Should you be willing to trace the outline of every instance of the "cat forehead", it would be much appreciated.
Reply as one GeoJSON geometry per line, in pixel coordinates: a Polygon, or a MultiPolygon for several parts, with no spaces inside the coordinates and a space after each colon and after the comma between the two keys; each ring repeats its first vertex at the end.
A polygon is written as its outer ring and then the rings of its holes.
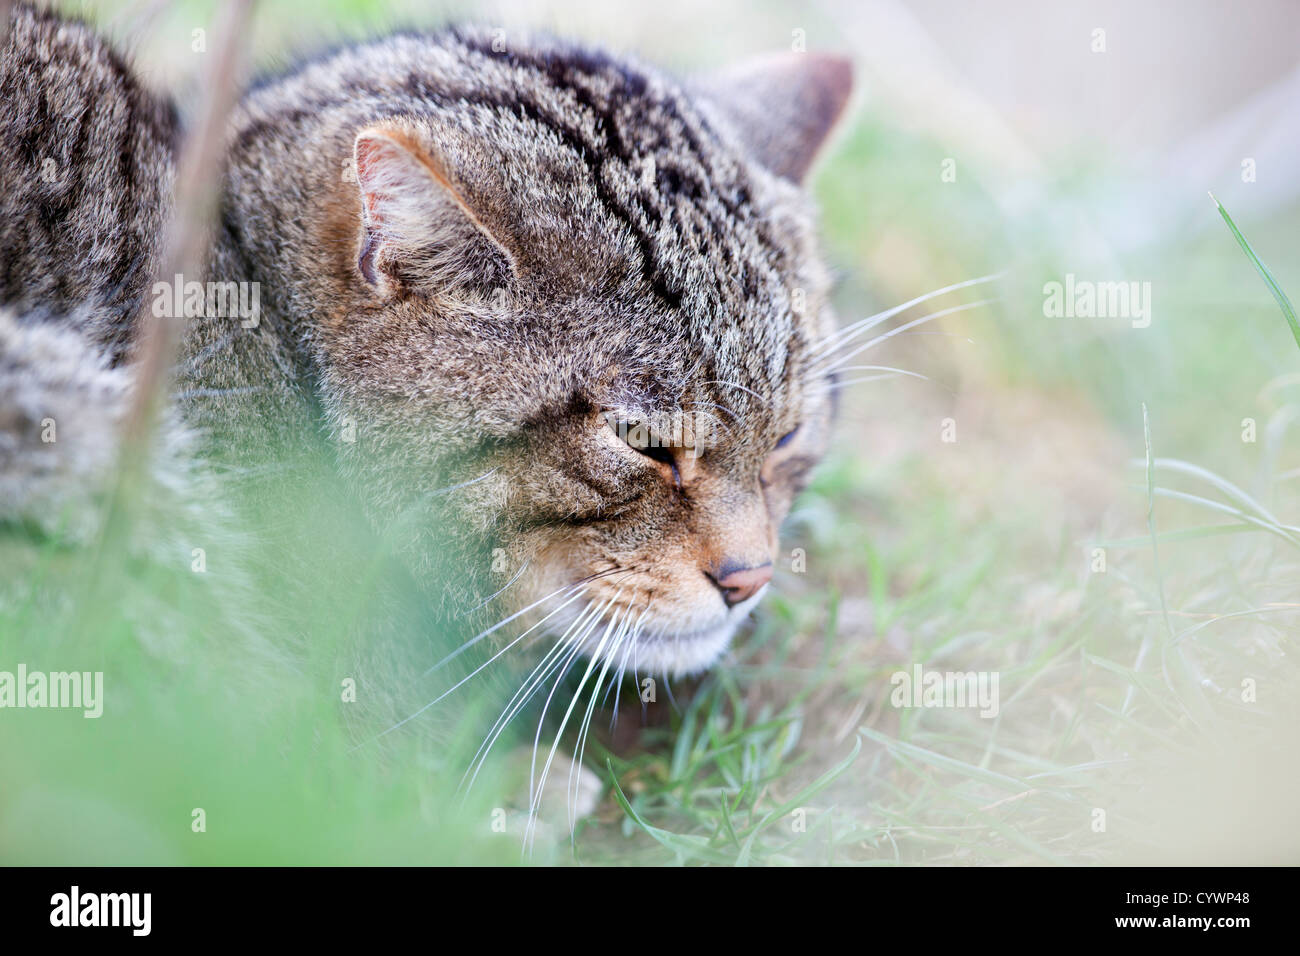
{"type": "Polygon", "coordinates": [[[785,308],[773,310],[768,302],[742,303],[738,310],[691,317],[680,308],[670,310],[650,296],[592,297],[576,302],[547,299],[543,293],[522,308],[516,320],[529,327],[547,357],[538,375],[554,377],[575,368],[596,401],[629,409],[686,409],[709,403],[722,403],[739,412],[755,407],[759,419],[774,409],[779,412],[800,389],[812,347],[817,340],[815,324],[785,308]]]}
{"type": "MultiPolygon", "coordinates": [[[[573,336],[607,335],[623,344],[618,357],[666,368],[684,355],[692,357],[698,378],[736,382],[731,398],[742,405],[750,393],[771,396],[792,372],[791,354],[805,350],[816,335],[808,315],[816,309],[825,288],[812,251],[812,216],[800,189],[749,162],[737,144],[674,84],[603,57],[573,57],[511,50],[497,56],[495,83],[521,106],[503,110],[495,97],[459,116],[473,134],[461,141],[490,154],[506,231],[519,238],[519,260],[541,291],[540,310],[554,309],[550,296],[562,291],[581,301],[573,336]]],[[[490,187],[481,202],[494,202],[490,187]]]]}
{"type": "Polygon", "coordinates": [[[412,148],[430,151],[440,178],[520,269],[518,299],[531,319],[547,326],[559,380],[566,378],[575,354],[595,358],[583,375],[599,375],[606,362],[664,367],[683,354],[692,357],[692,379],[733,382],[730,404],[773,400],[817,340],[825,283],[813,248],[811,211],[802,190],[752,160],[719,113],[652,68],[562,44],[487,31],[453,30],[434,35],[396,35],[306,67],[245,102],[241,137],[281,139],[292,122],[320,122],[350,155],[357,132],[388,121],[414,135],[403,140],[412,148]]]}
{"type": "Polygon", "coordinates": [[[446,124],[458,129],[452,157],[475,204],[486,206],[521,243],[525,258],[553,281],[567,276],[576,286],[628,293],[622,279],[630,275],[666,307],[691,314],[745,316],[744,299],[779,303],[791,293],[811,231],[811,215],[801,190],[752,162],[711,107],[653,69],[634,62],[544,39],[515,40],[492,31],[453,30],[437,39],[442,55],[404,74],[403,89],[426,104],[429,138],[446,143],[446,124]]]}
{"type": "Polygon", "coordinates": [[[810,205],[799,187],[753,160],[714,101],[694,95],[652,67],[545,38],[471,27],[432,34],[400,34],[336,52],[252,93],[241,107],[240,141],[283,140],[296,122],[320,122],[350,155],[356,133],[391,120],[418,134],[419,145],[438,154],[434,164],[458,192],[457,199],[510,253],[522,273],[556,292],[636,300],[643,309],[676,313],[682,334],[708,339],[744,338],[754,323],[797,325],[802,302],[820,295],[810,205]]]}

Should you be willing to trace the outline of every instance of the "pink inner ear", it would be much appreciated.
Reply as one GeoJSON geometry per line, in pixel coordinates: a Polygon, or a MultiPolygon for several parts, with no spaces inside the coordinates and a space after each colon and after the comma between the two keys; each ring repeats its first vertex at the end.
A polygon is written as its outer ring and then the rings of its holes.
{"type": "Polygon", "coordinates": [[[383,245],[385,218],[382,211],[394,198],[392,192],[376,187],[387,153],[387,160],[392,161],[390,144],[362,137],[356,144],[356,173],[363,204],[363,237],[358,257],[358,266],[367,282],[373,285],[379,284],[378,257],[383,245]]]}
{"type": "Polygon", "coordinates": [[[403,281],[451,283],[473,281],[482,277],[490,284],[500,284],[496,271],[504,271],[498,260],[509,261],[509,257],[463,202],[441,167],[438,157],[402,130],[373,129],[360,132],[354,144],[355,176],[362,207],[357,268],[371,286],[386,287],[388,278],[398,279],[394,267],[400,260],[403,281]]]}
{"type": "Polygon", "coordinates": [[[367,282],[378,285],[378,276],[375,262],[380,246],[379,228],[381,220],[378,207],[383,198],[376,190],[366,187],[375,180],[374,166],[379,148],[372,140],[361,139],[356,146],[356,173],[362,199],[364,232],[357,264],[367,282]]]}
{"type": "Polygon", "coordinates": [[[370,228],[366,227],[358,259],[358,266],[367,282],[373,285],[377,285],[379,280],[375,265],[375,261],[380,245],[378,234],[370,228]]]}

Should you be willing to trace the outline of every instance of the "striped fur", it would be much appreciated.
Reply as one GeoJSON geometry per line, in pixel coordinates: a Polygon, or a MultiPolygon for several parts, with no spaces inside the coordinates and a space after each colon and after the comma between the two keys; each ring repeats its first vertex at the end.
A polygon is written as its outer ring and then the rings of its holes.
{"type": "Polygon", "coordinates": [[[95,495],[116,460],[116,435],[128,408],[130,376],[125,366],[133,342],[135,319],[157,263],[159,240],[169,213],[177,119],[171,104],[145,90],[126,62],[86,26],[22,4],[13,8],[0,36],[0,310],[0,519],[23,519],[51,529],[65,522],[80,535],[95,527],[95,495]]]}
{"type": "MultiPolygon", "coordinates": [[[[400,522],[409,566],[436,599],[461,610],[514,581],[484,613],[503,613],[593,574],[617,572],[590,585],[592,597],[645,613],[641,665],[678,673],[706,666],[720,654],[753,601],[729,609],[710,580],[731,564],[762,564],[776,557],[776,528],[827,440],[830,409],[809,360],[832,325],[809,201],[797,182],[845,103],[849,77],[842,61],[808,55],[753,72],[706,78],[689,89],[646,65],[558,41],[468,28],[392,36],[337,51],[258,84],[244,96],[234,119],[208,279],[260,284],[262,311],[255,328],[218,316],[192,318],[177,382],[182,413],[216,453],[251,455],[317,429],[335,444],[341,468],[373,521],[383,528],[400,522]],[[629,447],[608,423],[665,420],[676,414],[710,437],[702,455],[649,456],[629,447]],[[754,89],[771,98],[767,112],[754,108],[754,89]]],[[[137,270],[154,260],[117,233],[122,256],[87,280],[97,295],[140,298],[137,270]]],[[[121,170],[103,194],[157,213],[167,203],[121,170]]],[[[151,162],[171,162],[163,112],[142,144],[151,162]]],[[[121,333],[111,310],[88,331],[121,359],[121,333]]],[[[48,243],[23,252],[37,274],[68,252],[48,243]]],[[[53,288],[18,277],[22,295],[63,303],[53,288]]],[[[146,113],[127,85],[114,92],[137,122],[146,113]]]]}
{"type": "Polygon", "coordinates": [[[21,4],[15,8],[0,53],[0,131],[0,250],[0,303],[20,312],[35,309],[80,318],[81,330],[106,353],[111,364],[121,364],[130,350],[135,315],[157,265],[159,240],[170,209],[178,121],[170,103],[146,90],[123,58],[85,26],[21,4]]]}

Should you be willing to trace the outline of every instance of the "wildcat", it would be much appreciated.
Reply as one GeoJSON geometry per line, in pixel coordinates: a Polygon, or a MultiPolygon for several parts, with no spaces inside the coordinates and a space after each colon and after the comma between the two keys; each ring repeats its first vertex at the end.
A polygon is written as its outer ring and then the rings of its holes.
{"type": "MultiPolygon", "coordinates": [[[[816,357],[833,330],[828,276],[817,249],[813,208],[800,184],[850,96],[850,68],[841,58],[803,53],[769,58],[683,84],[637,61],[552,39],[473,27],[399,34],[337,50],[260,81],[243,95],[229,129],[219,212],[205,281],[257,284],[261,297],[256,323],[210,313],[189,317],[173,395],[177,418],[207,457],[245,460],[309,433],[326,442],[370,523],[395,533],[405,567],[435,607],[476,611],[484,622],[531,614],[572,657],[670,675],[698,672],[716,661],[765,590],[778,556],[777,528],[828,442],[831,398],[816,357]]],[[[106,453],[85,431],[53,454],[32,437],[47,407],[95,405],[95,422],[117,422],[126,403],[139,309],[172,299],[171,277],[155,277],[180,138],[176,110],[144,89],[124,61],[87,28],[19,4],[12,14],[0,66],[5,115],[0,124],[0,474],[7,512],[22,512],[61,474],[83,478],[106,453]]]]}

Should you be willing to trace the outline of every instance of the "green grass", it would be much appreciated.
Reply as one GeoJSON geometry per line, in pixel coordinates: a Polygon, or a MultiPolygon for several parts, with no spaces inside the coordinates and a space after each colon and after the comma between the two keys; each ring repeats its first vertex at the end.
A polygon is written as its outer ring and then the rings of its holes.
{"type": "Polygon", "coordinates": [[[1242,234],[1224,207],[1211,193],[1211,198],[1215,203],[1217,209],[1240,246],[1261,276],[1282,312],[1295,339],[1298,347],[1300,347],[1300,323],[1297,319],[1294,307],[1273,276],[1250,244],[1242,234]]]}

